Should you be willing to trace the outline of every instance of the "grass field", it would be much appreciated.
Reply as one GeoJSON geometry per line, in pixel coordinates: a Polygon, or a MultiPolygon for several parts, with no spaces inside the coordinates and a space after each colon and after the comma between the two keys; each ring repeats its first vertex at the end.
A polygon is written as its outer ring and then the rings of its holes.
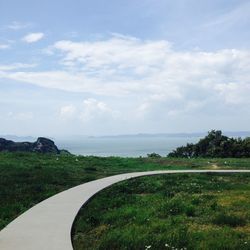
{"type": "Polygon", "coordinates": [[[166,169],[223,169],[250,169],[250,159],[195,159],[157,158],[140,158],[98,157],[90,156],[86,157],[82,156],[81,157],[72,155],[66,156],[48,155],[29,153],[7,153],[2,152],[0,155],[0,229],[1,229],[22,213],[39,202],[57,193],[76,185],[81,184],[96,179],[116,174],[127,172],[166,169]]]}
{"type": "Polygon", "coordinates": [[[209,250],[224,249],[250,249],[250,174],[175,174],[169,175],[142,177],[117,184],[97,194],[80,212],[75,222],[72,237],[75,250],[86,249],[104,249],[108,250],[123,249],[139,250],[144,249],[205,249],[209,250]]]}

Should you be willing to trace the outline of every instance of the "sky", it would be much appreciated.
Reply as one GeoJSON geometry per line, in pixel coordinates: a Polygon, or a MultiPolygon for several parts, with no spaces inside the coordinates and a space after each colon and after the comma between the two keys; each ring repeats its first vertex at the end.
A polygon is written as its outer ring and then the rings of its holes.
{"type": "Polygon", "coordinates": [[[214,129],[220,129],[224,131],[249,131],[250,113],[250,1],[232,0],[111,0],[107,1],[99,0],[45,0],[41,1],[25,0],[0,0],[0,135],[13,134],[23,136],[114,135],[121,134],[154,133],[202,132],[214,129]]]}

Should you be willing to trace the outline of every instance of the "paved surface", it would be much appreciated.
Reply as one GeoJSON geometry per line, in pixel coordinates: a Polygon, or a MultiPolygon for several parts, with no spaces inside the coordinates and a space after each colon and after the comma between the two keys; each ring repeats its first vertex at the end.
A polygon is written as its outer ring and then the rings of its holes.
{"type": "Polygon", "coordinates": [[[81,206],[85,203],[95,194],[101,190],[113,184],[127,179],[141,176],[162,174],[185,173],[206,173],[210,172],[223,173],[235,173],[246,172],[250,173],[250,170],[179,170],[175,171],[154,171],[130,173],[117,175],[89,182],[64,191],[38,204],[27,211],[13,221],[0,232],[0,250],[72,250],[71,235],[71,230],[72,224],[81,206]]]}

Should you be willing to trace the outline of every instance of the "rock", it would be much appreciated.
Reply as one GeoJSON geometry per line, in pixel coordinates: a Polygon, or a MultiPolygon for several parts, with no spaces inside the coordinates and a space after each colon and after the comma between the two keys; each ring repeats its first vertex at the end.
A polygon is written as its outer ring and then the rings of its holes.
{"type": "Polygon", "coordinates": [[[32,149],[32,143],[28,142],[22,142],[24,143],[18,142],[14,142],[10,140],[7,140],[3,138],[0,138],[0,151],[9,151],[13,152],[14,151],[31,151],[32,149]]]}
{"type": "Polygon", "coordinates": [[[5,138],[0,138],[0,151],[1,151],[17,152],[15,151],[29,152],[47,153],[60,154],[62,151],[62,154],[65,154],[66,152],[70,154],[68,151],[64,150],[59,150],[53,141],[49,139],[43,137],[39,137],[36,142],[32,143],[30,142],[16,142],[9,140],[3,139],[5,138]]]}
{"type": "Polygon", "coordinates": [[[53,141],[49,139],[43,137],[39,137],[35,143],[34,142],[32,151],[34,152],[47,153],[53,153],[58,154],[59,152],[58,148],[57,147],[53,141]]]}

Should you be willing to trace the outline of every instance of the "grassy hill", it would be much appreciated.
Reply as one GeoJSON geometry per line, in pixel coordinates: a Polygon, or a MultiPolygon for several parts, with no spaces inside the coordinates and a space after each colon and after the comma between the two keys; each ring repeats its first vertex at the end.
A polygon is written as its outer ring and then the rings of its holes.
{"type": "MultiPolygon", "coordinates": [[[[57,193],[72,187],[89,181],[108,176],[127,172],[166,169],[250,169],[250,159],[246,158],[238,159],[220,159],[198,158],[194,159],[176,158],[156,158],[152,157],[138,158],[100,157],[88,156],[60,155],[32,153],[17,153],[0,152],[0,229],[1,229],[23,212],[43,200],[57,193]]],[[[178,185],[173,182],[173,186],[178,185]]]]}

